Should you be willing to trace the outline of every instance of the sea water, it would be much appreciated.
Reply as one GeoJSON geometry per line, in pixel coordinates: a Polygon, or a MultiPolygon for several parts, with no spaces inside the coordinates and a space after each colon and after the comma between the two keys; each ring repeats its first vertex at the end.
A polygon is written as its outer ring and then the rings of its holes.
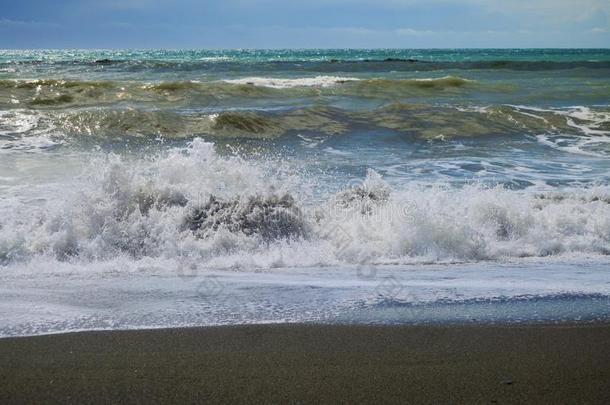
{"type": "Polygon", "coordinates": [[[72,50],[0,51],[0,336],[88,329],[131,328],[265,322],[348,322],[371,323],[585,321],[610,318],[610,51],[606,50],[504,50],[72,50]]]}

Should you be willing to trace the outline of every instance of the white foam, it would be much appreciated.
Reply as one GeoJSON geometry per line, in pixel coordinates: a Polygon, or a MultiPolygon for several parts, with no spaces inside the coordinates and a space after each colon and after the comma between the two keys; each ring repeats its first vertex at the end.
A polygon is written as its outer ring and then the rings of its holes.
{"type": "Polygon", "coordinates": [[[329,87],[346,82],[360,80],[352,77],[324,76],[317,76],[315,77],[293,78],[279,78],[257,77],[251,77],[236,79],[224,80],[224,82],[236,84],[249,84],[257,86],[275,88],[281,89],[282,88],[307,87],[329,87]]]}
{"type": "Polygon", "coordinates": [[[5,135],[0,141],[0,150],[24,150],[26,151],[44,149],[55,146],[59,143],[58,138],[52,139],[51,132],[54,127],[48,123],[44,114],[20,109],[14,110],[0,111],[0,135],[5,135]]]}
{"type": "Polygon", "coordinates": [[[339,150],[332,147],[327,147],[323,150],[327,153],[332,155],[343,156],[350,156],[354,154],[348,151],[339,150]]]}
{"type": "Polygon", "coordinates": [[[56,263],[55,272],[50,272],[47,260],[35,260],[21,267],[0,271],[0,337],[34,335],[73,331],[131,329],[260,323],[312,322],[414,323],[425,322],[505,322],[608,319],[610,290],[608,262],[527,262],[501,265],[471,264],[419,266],[378,266],[374,268],[347,266],[331,268],[280,268],[263,271],[220,271],[198,268],[187,274],[177,270],[172,261],[128,260],[118,257],[104,262],[91,262],[86,266],[68,262],[56,263]]]}
{"type": "Polygon", "coordinates": [[[543,108],[518,105],[513,106],[519,113],[534,118],[539,119],[549,125],[550,133],[538,134],[537,138],[539,142],[547,146],[570,153],[599,157],[607,157],[610,152],[610,148],[606,147],[610,142],[610,130],[600,129],[604,126],[607,126],[610,122],[610,112],[602,110],[595,111],[588,107],[580,106],[576,106],[558,109],[547,109],[543,108]],[[545,117],[535,114],[536,113],[548,113],[559,116],[564,117],[567,126],[576,130],[580,134],[577,136],[563,133],[549,122],[545,117]]]}
{"type": "Polygon", "coordinates": [[[610,135],[610,131],[597,129],[602,125],[610,122],[610,112],[593,112],[587,107],[578,107],[564,112],[560,112],[560,114],[565,115],[567,120],[567,124],[581,131],[587,135],[610,135]],[[574,119],[584,121],[584,124],[580,124],[574,121],[574,119]]]}
{"type": "Polygon", "coordinates": [[[40,114],[29,112],[26,110],[11,110],[7,111],[0,111],[0,134],[21,134],[29,131],[37,127],[41,118],[40,114]]]}
{"type": "Polygon", "coordinates": [[[310,179],[283,167],[281,162],[255,162],[217,154],[213,144],[197,139],[186,150],[175,149],[151,159],[127,159],[112,155],[102,155],[92,161],[84,175],[62,183],[48,184],[44,203],[31,204],[19,198],[4,201],[5,213],[0,220],[0,260],[9,265],[41,257],[47,257],[50,262],[68,260],[79,262],[102,261],[121,255],[134,259],[168,260],[178,263],[195,263],[213,268],[261,268],[323,266],[346,264],[397,264],[478,261],[503,261],[526,257],[573,256],[603,256],[610,253],[610,191],[608,187],[567,189],[550,192],[517,191],[473,185],[458,188],[442,185],[430,186],[413,184],[394,189],[372,170],[365,180],[355,181],[356,187],[338,196],[312,197],[310,179]],[[302,223],[308,232],[301,238],[267,240],[255,232],[220,226],[200,237],[183,227],[190,209],[206,202],[212,194],[221,200],[246,204],[250,196],[269,196],[291,194],[302,209],[302,223]],[[163,204],[182,195],[188,204],[163,204]],[[148,209],[142,211],[146,201],[152,201],[148,209]]]}

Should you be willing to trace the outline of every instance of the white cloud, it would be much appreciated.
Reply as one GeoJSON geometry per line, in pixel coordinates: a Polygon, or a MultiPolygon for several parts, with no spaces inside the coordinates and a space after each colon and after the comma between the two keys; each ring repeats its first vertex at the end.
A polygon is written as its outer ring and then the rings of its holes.
{"type": "Polygon", "coordinates": [[[3,18],[0,21],[0,27],[9,28],[16,28],[25,27],[23,28],[32,27],[57,27],[59,24],[45,22],[33,21],[14,20],[3,18]]]}
{"type": "Polygon", "coordinates": [[[414,36],[418,37],[423,36],[434,35],[435,33],[434,31],[428,30],[417,30],[410,28],[400,28],[395,30],[394,29],[394,33],[400,36],[414,36]]]}
{"type": "MultiPolygon", "coordinates": [[[[404,9],[416,6],[423,6],[436,5],[442,8],[443,4],[459,5],[477,7],[483,12],[529,15],[548,20],[563,21],[583,21],[600,12],[610,13],[610,0],[604,0],[373,0],[310,0],[305,2],[294,0],[283,0],[282,4],[294,4],[301,8],[314,7],[318,8],[331,5],[360,6],[369,6],[373,8],[385,8],[404,9]]],[[[228,4],[241,7],[252,6],[268,7],[277,4],[278,0],[224,0],[228,4]]],[[[145,0],[128,0],[132,1],[147,1],[145,0]]]]}

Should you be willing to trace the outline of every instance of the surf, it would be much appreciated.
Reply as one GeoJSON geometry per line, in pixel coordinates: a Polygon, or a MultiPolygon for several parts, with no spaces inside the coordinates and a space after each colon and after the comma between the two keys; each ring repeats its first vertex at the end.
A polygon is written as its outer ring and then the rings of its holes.
{"type": "Polygon", "coordinates": [[[469,185],[457,189],[440,184],[430,187],[412,186],[392,187],[371,169],[366,177],[340,192],[319,197],[310,194],[298,174],[279,177],[274,168],[279,164],[263,160],[256,164],[235,156],[220,156],[211,143],[196,138],[188,147],[160,154],[149,160],[125,160],[117,156],[100,156],[93,162],[85,175],[71,184],[58,184],[51,194],[57,197],[40,206],[23,205],[17,198],[0,222],[0,257],[4,266],[41,256],[60,261],[108,260],[120,254],[140,260],[145,257],[178,258],[186,255],[211,265],[239,266],[254,255],[262,258],[261,264],[281,253],[286,266],[310,266],[313,260],[319,265],[374,263],[378,264],[497,261],[511,259],[568,255],[610,255],[610,191],[605,187],[566,191],[560,194],[517,192],[498,186],[469,185]],[[307,259],[300,263],[302,255],[290,256],[293,251],[307,251],[307,259]]]}

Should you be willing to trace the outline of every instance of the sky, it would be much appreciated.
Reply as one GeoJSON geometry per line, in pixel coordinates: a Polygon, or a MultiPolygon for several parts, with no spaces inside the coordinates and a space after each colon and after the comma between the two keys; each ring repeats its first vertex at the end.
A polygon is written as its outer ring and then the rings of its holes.
{"type": "Polygon", "coordinates": [[[547,47],[610,47],[610,0],[305,0],[301,1],[281,0],[0,0],[0,48],[347,48],[408,48],[547,47]]]}

